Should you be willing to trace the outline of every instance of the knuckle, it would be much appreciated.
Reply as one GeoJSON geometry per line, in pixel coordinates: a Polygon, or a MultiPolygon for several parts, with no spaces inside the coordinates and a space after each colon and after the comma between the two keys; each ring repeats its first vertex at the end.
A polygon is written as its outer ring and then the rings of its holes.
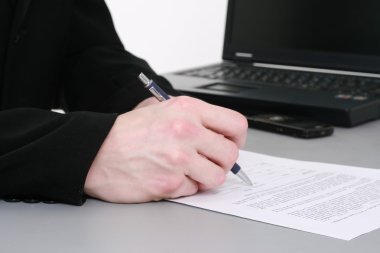
{"type": "Polygon", "coordinates": [[[199,131],[197,131],[197,127],[186,119],[175,119],[171,121],[168,126],[169,129],[168,129],[171,134],[176,137],[185,137],[197,135],[195,134],[199,131]]]}
{"type": "Polygon", "coordinates": [[[216,186],[222,185],[225,181],[226,179],[226,175],[225,173],[221,173],[219,177],[218,177],[216,182],[216,186]]]}
{"type": "Polygon", "coordinates": [[[239,113],[237,111],[236,114],[237,116],[234,121],[235,125],[234,123],[235,130],[234,128],[235,135],[233,136],[235,136],[234,140],[236,144],[240,147],[241,147],[245,144],[247,135],[248,127],[249,127],[247,118],[239,113]]]}
{"type": "Polygon", "coordinates": [[[156,192],[160,196],[168,196],[173,192],[174,192],[179,188],[183,181],[179,176],[172,174],[174,175],[167,175],[159,180],[157,180],[156,187],[154,187],[156,192]]]}
{"type": "Polygon", "coordinates": [[[220,170],[213,178],[213,180],[208,184],[208,188],[211,188],[216,187],[223,184],[225,182],[226,178],[226,173],[225,175],[224,171],[220,170]]]}
{"type": "Polygon", "coordinates": [[[228,165],[229,169],[228,167],[229,170],[231,166],[232,167],[233,164],[237,161],[239,154],[239,148],[233,143],[231,143],[228,157],[227,156],[228,160],[228,165]]]}
{"type": "Polygon", "coordinates": [[[239,133],[243,133],[247,131],[248,127],[248,122],[247,118],[239,113],[237,113],[237,117],[235,118],[237,118],[235,122],[236,122],[236,126],[239,132],[239,133]]]}
{"type": "Polygon", "coordinates": [[[222,158],[223,163],[222,165],[223,169],[227,170],[231,169],[231,168],[238,158],[239,154],[239,150],[238,146],[234,143],[233,142],[229,142],[229,144],[228,144],[224,147],[225,153],[222,158]]]}
{"type": "Polygon", "coordinates": [[[190,159],[190,156],[184,152],[176,150],[172,150],[174,151],[169,152],[164,156],[165,158],[166,163],[167,163],[171,166],[183,166],[189,163],[190,159]]]}
{"type": "Polygon", "coordinates": [[[239,156],[239,148],[233,143],[232,143],[230,151],[230,159],[231,163],[235,163],[239,156]]]}

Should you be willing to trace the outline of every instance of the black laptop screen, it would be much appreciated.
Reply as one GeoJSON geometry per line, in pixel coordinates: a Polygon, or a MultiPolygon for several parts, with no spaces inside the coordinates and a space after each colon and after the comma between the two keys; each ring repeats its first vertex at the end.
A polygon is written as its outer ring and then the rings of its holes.
{"type": "Polygon", "coordinates": [[[228,59],[234,59],[239,58],[248,60],[275,63],[357,70],[376,72],[380,72],[380,0],[347,1],[327,0],[230,0],[226,34],[224,57],[228,59]]]}

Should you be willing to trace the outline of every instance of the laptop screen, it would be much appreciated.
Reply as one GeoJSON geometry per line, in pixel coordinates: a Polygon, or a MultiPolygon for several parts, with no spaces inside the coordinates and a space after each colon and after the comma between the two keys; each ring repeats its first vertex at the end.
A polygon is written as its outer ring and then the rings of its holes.
{"type": "Polygon", "coordinates": [[[224,53],[224,59],[304,66],[349,70],[380,73],[380,0],[347,1],[327,0],[230,0],[229,4],[224,53]]]}

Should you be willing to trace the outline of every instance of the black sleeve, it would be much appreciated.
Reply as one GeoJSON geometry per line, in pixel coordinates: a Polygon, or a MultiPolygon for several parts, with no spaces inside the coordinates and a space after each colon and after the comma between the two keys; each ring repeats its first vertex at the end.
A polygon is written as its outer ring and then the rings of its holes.
{"type": "Polygon", "coordinates": [[[116,114],[107,114],[83,112],[78,112],[67,114],[61,114],[44,110],[20,108],[20,109],[0,111],[0,198],[34,198],[44,200],[53,200],[65,203],[80,205],[84,200],[84,185],[87,174],[100,146],[107,135],[116,118],[116,114]]]}
{"type": "Polygon", "coordinates": [[[141,85],[137,77],[140,72],[144,72],[149,76],[154,79],[171,95],[178,95],[164,78],[157,76],[144,60],[140,59],[125,51],[115,31],[110,14],[103,0],[73,0],[70,30],[66,33],[70,40],[64,69],[62,76],[66,76],[63,91],[64,108],[68,113],[63,115],[46,110],[30,109],[24,108],[0,111],[0,198],[36,198],[50,200],[79,205],[84,202],[84,182],[91,164],[114,122],[118,114],[131,109],[142,100],[151,96],[141,85]]]}
{"type": "Polygon", "coordinates": [[[102,112],[115,112],[120,113],[128,111],[141,101],[151,95],[142,85],[138,79],[138,75],[143,72],[151,78],[157,81],[168,94],[175,95],[180,94],[175,91],[166,79],[157,75],[149,66],[145,61],[133,55],[125,50],[115,30],[111,16],[106,5],[103,0],[79,0],[74,2],[73,10],[69,35],[70,39],[68,57],[65,76],[67,76],[64,87],[65,99],[65,107],[66,111],[86,110],[102,112]]]}

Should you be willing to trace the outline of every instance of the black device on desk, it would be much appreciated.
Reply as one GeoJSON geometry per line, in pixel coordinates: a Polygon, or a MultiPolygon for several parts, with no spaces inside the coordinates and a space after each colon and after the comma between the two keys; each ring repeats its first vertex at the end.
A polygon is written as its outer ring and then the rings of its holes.
{"type": "Polygon", "coordinates": [[[258,115],[246,116],[248,120],[250,128],[254,128],[267,131],[306,139],[323,137],[332,135],[334,131],[334,127],[328,124],[324,123],[308,118],[298,116],[294,116],[279,114],[256,114],[258,115]]]}
{"type": "Polygon", "coordinates": [[[380,14],[380,0],[356,1],[314,0],[229,0],[222,63],[165,75],[174,85],[179,90],[210,102],[235,109],[247,115],[252,114],[257,110],[291,114],[298,114],[310,117],[323,122],[346,127],[354,126],[380,117],[380,14]]]}

